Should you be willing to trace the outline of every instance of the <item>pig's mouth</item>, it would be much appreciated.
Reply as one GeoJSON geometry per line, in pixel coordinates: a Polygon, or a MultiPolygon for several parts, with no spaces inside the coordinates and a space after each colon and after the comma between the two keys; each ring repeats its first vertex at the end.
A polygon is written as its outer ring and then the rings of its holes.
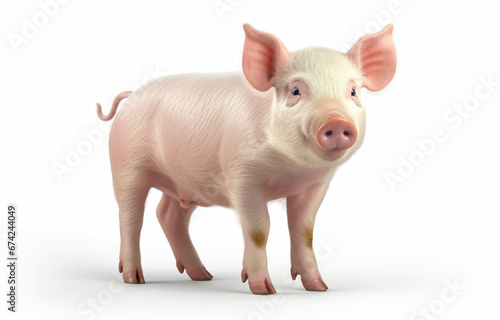
{"type": "Polygon", "coordinates": [[[322,151],[323,159],[329,161],[333,161],[337,160],[343,156],[347,151],[347,149],[340,150],[338,149],[333,149],[329,150],[324,150],[322,151]]]}

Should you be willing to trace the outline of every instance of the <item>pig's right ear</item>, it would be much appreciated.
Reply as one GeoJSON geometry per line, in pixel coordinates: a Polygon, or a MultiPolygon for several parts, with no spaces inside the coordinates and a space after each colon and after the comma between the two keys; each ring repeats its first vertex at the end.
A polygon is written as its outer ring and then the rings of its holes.
{"type": "Polygon", "coordinates": [[[253,28],[248,24],[243,25],[245,33],[245,41],[243,51],[243,57],[242,66],[244,74],[249,83],[256,89],[262,91],[268,91],[274,84],[274,78],[277,72],[283,68],[290,59],[290,54],[278,38],[272,35],[257,30],[253,28]]]}
{"type": "Polygon", "coordinates": [[[351,60],[363,73],[364,77],[363,86],[372,91],[378,91],[386,87],[390,82],[395,74],[396,66],[396,51],[392,36],[393,26],[389,24],[380,32],[362,37],[357,41],[349,51],[347,55],[351,60]]]}

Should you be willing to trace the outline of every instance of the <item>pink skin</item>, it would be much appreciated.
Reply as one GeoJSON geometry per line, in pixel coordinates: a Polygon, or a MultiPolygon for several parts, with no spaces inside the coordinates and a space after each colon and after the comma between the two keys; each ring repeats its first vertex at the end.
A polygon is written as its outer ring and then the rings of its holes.
{"type": "Polygon", "coordinates": [[[121,100],[122,100],[129,97],[132,93],[132,91],[126,91],[121,93],[117,96],[113,102],[112,107],[109,114],[105,116],[102,112],[102,108],[100,104],[98,102],[97,105],[97,112],[100,119],[104,121],[108,121],[112,119],[116,113],[119,104],[121,100]]]}
{"type": "Polygon", "coordinates": [[[245,245],[241,278],[255,295],[276,293],[267,269],[266,245],[270,228],[267,201],[286,197],[291,247],[291,273],[294,281],[299,274],[305,289],[313,291],[328,290],[317,267],[312,244],[315,217],[335,172],[359,147],[364,136],[364,110],[358,97],[359,89],[364,86],[371,90],[380,90],[390,82],[394,74],[396,61],[391,26],[376,34],[361,38],[346,55],[323,47],[290,53],[276,37],[245,25],[245,41],[242,66],[244,74],[198,75],[177,75],[157,79],[135,92],[123,92],[117,96],[109,115],[103,115],[99,104],[98,115],[105,122],[113,117],[121,100],[130,96],[114,121],[110,135],[110,154],[114,188],[119,210],[121,243],[119,269],[126,283],[144,283],[140,252],[140,236],[146,197],[150,188],[156,188],[164,193],[156,211],[157,217],[173,251],[179,272],[186,272],[192,280],[211,280],[212,276],[201,261],[189,237],[189,220],[196,207],[218,205],[234,208],[240,216],[245,245]]]}
{"type": "Polygon", "coordinates": [[[190,217],[195,208],[194,206],[185,208],[178,202],[164,194],[157,208],[157,217],[168,240],[174,252],[177,261],[176,266],[181,274],[185,269],[189,277],[193,280],[209,280],[213,278],[203,265],[191,241],[188,230],[190,217]]]}

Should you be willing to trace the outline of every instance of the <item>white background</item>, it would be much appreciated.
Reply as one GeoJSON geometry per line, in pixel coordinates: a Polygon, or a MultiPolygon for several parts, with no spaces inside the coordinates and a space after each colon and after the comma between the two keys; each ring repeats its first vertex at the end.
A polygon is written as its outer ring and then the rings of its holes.
{"type": "Polygon", "coordinates": [[[15,316],[6,311],[7,270],[1,262],[0,283],[2,319],[109,319],[165,318],[170,319],[500,319],[499,192],[500,85],[484,88],[480,79],[500,82],[499,11],[488,1],[288,1],[203,0],[199,1],[68,1],[47,17],[39,1],[2,1],[0,9],[1,94],[0,159],[1,255],[6,262],[6,204],[18,204],[18,312],[15,316]],[[107,145],[108,137],[95,114],[95,102],[102,102],[106,111],[118,92],[134,89],[154,76],[187,72],[217,72],[239,70],[244,36],[241,25],[246,22],[278,36],[290,51],[309,46],[324,46],[340,50],[348,48],[359,35],[380,30],[388,22],[393,23],[399,65],[393,82],[380,93],[363,92],[363,102],[367,110],[367,135],[362,149],[338,172],[318,214],[315,235],[315,248],[324,280],[329,286],[327,293],[306,292],[299,282],[290,281],[289,244],[283,202],[269,204],[272,224],[268,249],[270,273],[278,294],[271,297],[254,296],[240,280],[243,243],[237,216],[230,210],[217,207],[197,210],[192,219],[191,236],[207,269],[215,276],[211,282],[195,282],[177,272],[173,256],[154,214],[160,193],[154,189],[148,198],[141,244],[146,285],[122,285],[117,271],[119,244],[117,207],[112,188],[107,145]],[[78,146],[89,145],[85,132],[93,132],[97,140],[79,162],[66,163],[78,146]],[[423,154],[415,140],[427,141],[437,129],[446,136],[423,154]],[[35,18],[39,26],[16,47],[9,40],[21,34],[35,18]],[[450,123],[454,106],[465,103],[477,108],[450,123]],[[68,165],[71,170],[57,177],[53,164],[68,165]],[[401,178],[392,188],[386,178],[389,172],[401,178]],[[222,3],[232,7],[221,13],[213,6],[222,3]],[[449,283],[458,284],[458,289],[450,292],[449,283]]]}

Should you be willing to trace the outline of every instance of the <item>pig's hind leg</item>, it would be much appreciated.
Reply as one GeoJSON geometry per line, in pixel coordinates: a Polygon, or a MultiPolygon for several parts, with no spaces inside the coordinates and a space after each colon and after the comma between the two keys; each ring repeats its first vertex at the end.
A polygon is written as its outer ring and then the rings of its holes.
{"type": "Polygon", "coordinates": [[[182,274],[185,269],[189,277],[193,280],[211,280],[213,277],[206,269],[202,263],[192,243],[189,233],[189,222],[192,214],[196,206],[183,207],[179,202],[165,194],[164,193],[157,208],[157,217],[166,236],[169,242],[175,257],[178,270],[182,274]]]}
{"type": "Polygon", "coordinates": [[[149,190],[149,186],[142,182],[141,175],[133,170],[127,171],[123,170],[113,176],[116,196],[119,207],[120,233],[121,240],[119,270],[123,275],[123,279],[125,283],[145,283],[141,264],[140,243],[140,235],[143,222],[145,200],[149,190]]]}

